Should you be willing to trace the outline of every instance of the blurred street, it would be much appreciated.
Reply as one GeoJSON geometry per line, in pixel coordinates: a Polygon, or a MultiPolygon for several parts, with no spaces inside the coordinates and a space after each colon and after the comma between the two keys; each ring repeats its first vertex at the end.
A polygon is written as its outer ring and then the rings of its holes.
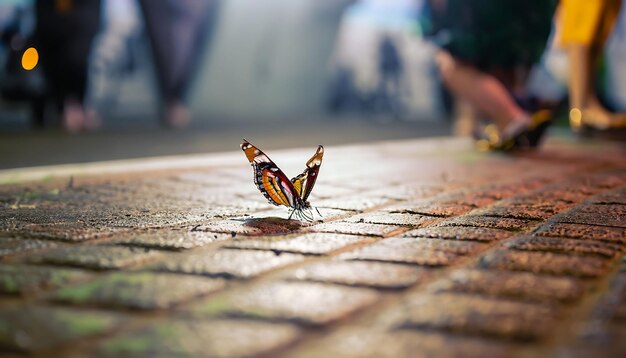
{"type": "Polygon", "coordinates": [[[237,147],[243,137],[258,143],[264,143],[264,147],[270,149],[301,147],[314,147],[319,144],[334,145],[382,140],[442,136],[450,134],[450,125],[444,121],[431,123],[389,122],[380,122],[373,118],[344,118],[317,118],[304,121],[300,117],[290,121],[264,123],[252,122],[245,125],[224,123],[210,124],[196,124],[191,128],[172,132],[159,128],[154,121],[135,124],[135,126],[116,127],[75,137],[59,131],[47,131],[35,132],[14,130],[0,133],[0,169],[58,164],[65,164],[171,155],[230,151],[237,147]]]}

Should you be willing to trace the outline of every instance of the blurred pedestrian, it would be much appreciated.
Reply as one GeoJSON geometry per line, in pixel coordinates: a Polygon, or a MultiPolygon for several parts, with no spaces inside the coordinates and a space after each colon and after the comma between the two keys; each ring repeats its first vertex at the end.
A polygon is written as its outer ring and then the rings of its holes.
{"type": "Polygon", "coordinates": [[[213,0],[141,0],[140,2],[153,53],[162,100],[163,112],[162,122],[166,127],[179,128],[185,127],[191,121],[187,103],[187,92],[198,63],[206,33],[215,13],[217,2],[213,0]]]}
{"type": "Polygon", "coordinates": [[[605,43],[615,24],[622,4],[622,0],[561,0],[557,16],[557,45],[565,49],[569,60],[569,81],[570,125],[576,132],[585,126],[601,129],[626,126],[626,114],[619,114],[611,113],[600,101],[595,90],[595,79],[599,62],[605,43]]]}
{"type": "Polygon", "coordinates": [[[379,79],[378,88],[375,95],[375,99],[380,108],[398,118],[401,114],[401,96],[402,84],[401,79],[403,75],[403,63],[398,48],[390,36],[386,35],[381,39],[378,50],[378,65],[379,79]]]}
{"type": "Polygon", "coordinates": [[[52,101],[61,115],[63,125],[66,130],[73,133],[96,128],[99,124],[95,119],[84,107],[84,98],[87,87],[88,69],[88,60],[93,40],[99,29],[101,0],[38,0],[35,5],[36,19],[34,40],[40,55],[40,61],[46,81],[46,98],[52,101]]]}
{"type": "Polygon", "coordinates": [[[526,100],[522,85],[530,67],[540,58],[550,32],[554,3],[548,0],[429,0],[432,28],[428,31],[436,44],[440,46],[437,61],[445,86],[456,96],[465,101],[493,123],[478,134],[481,146],[487,149],[507,150],[536,147],[550,120],[545,111],[538,111],[526,100]]]}

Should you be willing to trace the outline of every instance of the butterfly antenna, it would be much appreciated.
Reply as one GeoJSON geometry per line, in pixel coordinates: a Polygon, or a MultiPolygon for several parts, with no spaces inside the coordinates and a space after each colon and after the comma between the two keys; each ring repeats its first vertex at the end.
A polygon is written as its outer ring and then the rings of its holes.
{"type": "Polygon", "coordinates": [[[320,217],[322,217],[322,216],[318,208],[316,207],[314,207],[320,217]]]}

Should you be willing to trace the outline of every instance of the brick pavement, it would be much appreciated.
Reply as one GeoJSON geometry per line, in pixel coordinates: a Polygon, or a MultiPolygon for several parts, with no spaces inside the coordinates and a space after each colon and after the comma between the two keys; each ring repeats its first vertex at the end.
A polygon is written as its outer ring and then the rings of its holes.
{"type": "MultiPolygon", "coordinates": [[[[310,202],[319,207],[324,218],[311,224],[286,220],[287,211],[268,205],[252,183],[252,173],[242,153],[208,156],[189,165],[116,168],[115,173],[87,174],[0,185],[0,351],[18,356],[274,356],[297,357],[341,356],[364,357],[407,356],[622,356],[626,355],[626,156],[623,148],[609,144],[581,144],[553,141],[541,152],[512,157],[475,153],[466,141],[447,139],[326,148],[325,161],[310,202]]],[[[313,149],[269,153],[289,173],[297,173],[313,149]]]]}

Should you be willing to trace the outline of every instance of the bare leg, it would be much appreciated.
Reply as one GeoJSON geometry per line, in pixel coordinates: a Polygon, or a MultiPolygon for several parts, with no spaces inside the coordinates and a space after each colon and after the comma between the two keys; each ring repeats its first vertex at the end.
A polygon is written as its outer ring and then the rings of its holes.
{"type": "Polygon", "coordinates": [[[575,131],[585,125],[601,129],[615,127],[621,127],[626,125],[626,115],[612,113],[602,105],[597,96],[594,85],[594,80],[598,62],[607,38],[615,22],[622,1],[616,1],[605,3],[596,20],[593,38],[582,41],[572,41],[565,44],[570,63],[569,93],[570,99],[570,124],[575,131]]]}
{"type": "Polygon", "coordinates": [[[613,127],[620,127],[626,125],[626,116],[612,113],[603,106],[597,97],[594,87],[594,83],[592,74],[595,72],[595,65],[597,56],[594,56],[594,52],[588,46],[580,44],[570,44],[567,49],[570,61],[570,79],[569,84],[570,106],[570,124],[575,131],[583,125],[587,125],[599,129],[605,129],[613,127]]]}
{"type": "Polygon", "coordinates": [[[474,107],[465,100],[460,98],[455,99],[454,117],[454,121],[453,132],[455,136],[460,136],[467,137],[471,136],[475,129],[477,125],[477,115],[474,107]]]}
{"type": "Polygon", "coordinates": [[[441,72],[444,82],[454,94],[466,100],[479,111],[486,114],[495,124],[498,128],[500,132],[504,132],[514,121],[528,122],[528,116],[526,112],[516,104],[504,86],[494,77],[476,70],[471,67],[460,63],[447,53],[441,50],[437,56],[437,62],[441,72]]]}
{"type": "Polygon", "coordinates": [[[570,107],[582,109],[586,106],[587,98],[587,94],[589,86],[589,75],[588,71],[589,65],[588,57],[589,53],[589,48],[583,45],[573,44],[568,47],[567,51],[570,61],[570,76],[569,85],[570,107]]]}

